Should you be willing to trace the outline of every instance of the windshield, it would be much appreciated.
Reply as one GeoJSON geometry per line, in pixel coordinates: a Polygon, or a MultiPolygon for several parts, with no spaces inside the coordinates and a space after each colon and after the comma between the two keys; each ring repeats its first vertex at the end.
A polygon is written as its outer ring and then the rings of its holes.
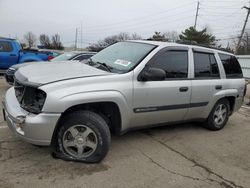
{"type": "Polygon", "coordinates": [[[77,54],[70,52],[66,53],[60,55],[56,57],[51,60],[52,62],[55,61],[65,61],[69,60],[77,54]]]}
{"type": "Polygon", "coordinates": [[[91,61],[98,63],[104,64],[112,69],[118,70],[116,71],[118,72],[127,72],[131,70],[147,56],[149,52],[151,52],[156,46],[154,45],[141,43],[133,42],[120,42],[108,47],[95,55],[91,58],[91,61]]]}

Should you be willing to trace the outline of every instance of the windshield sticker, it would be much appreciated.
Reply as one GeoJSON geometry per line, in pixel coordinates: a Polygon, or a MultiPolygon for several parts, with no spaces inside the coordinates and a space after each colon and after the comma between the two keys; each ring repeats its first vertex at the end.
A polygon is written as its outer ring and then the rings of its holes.
{"type": "Polygon", "coordinates": [[[129,61],[118,59],[113,63],[116,64],[127,67],[128,66],[132,63],[129,61]]]}

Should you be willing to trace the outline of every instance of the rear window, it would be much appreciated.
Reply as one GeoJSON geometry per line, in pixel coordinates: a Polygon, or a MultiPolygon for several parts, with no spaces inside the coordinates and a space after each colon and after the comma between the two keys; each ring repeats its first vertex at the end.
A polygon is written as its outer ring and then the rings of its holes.
{"type": "Polygon", "coordinates": [[[243,76],[241,68],[239,63],[236,57],[229,55],[223,54],[219,54],[219,56],[222,62],[226,75],[227,78],[242,78],[243,76]]]}
{"type": "Polygon", "coordinates": [[[0,41],[0,52],[11,52],[13,50],[12,46],[10,42],[0,41]]]}

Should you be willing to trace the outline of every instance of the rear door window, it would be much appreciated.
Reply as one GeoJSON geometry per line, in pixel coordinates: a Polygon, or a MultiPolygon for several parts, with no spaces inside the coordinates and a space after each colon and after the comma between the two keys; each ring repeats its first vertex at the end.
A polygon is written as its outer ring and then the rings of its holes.
{"type": "Polygon", "coordinates": [[[0,52],[9,52],[13,51],[13,50],[12,46],[10,42],[2,41],[0,41],[0,52]]]}
{"type": "Polygon", "coordinates": [[[194,52],[194,66],[195,78],[220,78],[220,76],[217,62],[214,56],[214,54],[198,52],[194,52]]]}
{"type": "Polygon", "coordinates": [[[239,63],[236,57],[231,55],[223,54],[219,54],[219,56],[222,62],[226,75],[227,78],[242,78],[243,76],[241,68],[239,63]]]}

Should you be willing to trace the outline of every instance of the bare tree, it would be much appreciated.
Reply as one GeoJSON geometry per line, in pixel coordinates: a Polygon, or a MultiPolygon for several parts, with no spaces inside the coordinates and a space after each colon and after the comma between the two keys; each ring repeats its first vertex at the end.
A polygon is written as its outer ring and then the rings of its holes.
{"type": "Polygon", "coordinates": [[[54,49],[63,50],[64,48],[60,40],[60,35],[58,34],[54,34],[56,35],[52,36],[52,48],[54,49]]]}
{"type": "Polygon", "coordinates": [[[131,38],[131,40],[141,40],[143,38],[141,36],[136,33],[132,33],[131,38]]]}
{"type": "Polygon", "coordinates": [[[100,41],[94,44],[92,44],[87,48],[92,51],[97,51],[97,52],[109,46],[110,45],[114,44],[118,42],[128,40],[132,40],[141,39],[141,38],[138,34],[134,33],[131,36],[129,33],[125,33],[124,32],[120,33],[116,35],[114,35],[107,37],[100,41]]]}
{"type": "Polygon", "coordinates": [[[175,42],[179,40],[179,35],[177,31],[167,31],[169,32],[165,32],[164,35],[167,40],[171,42],[175,42]]]}
{"type": "Polygon", "coordinates": [[[36,42],[37,39],[36,38],[35,34],[31,33],[33,32],[29,32],[24,35],[24,39],[28,46],[28,48],[30,48],[34,46],[36,42]]]}
{"type": "Polygon", "coordinates": [[[51,42],[49,36],[45,34],[41,34],[39,38],[40,43],[44,48],[49,49],[52,47],[51,44],[51,42]]]}
{"type": "Polygon", "coordinates": [[[242,55],[246,55],[250,54],[250,32],[245,32],[241,41],[240,47],[238,49],[237,54],[242,55]]]}
{"type": "Polygon", "coordinates": [[[27,47],[26,43],[21,42],[20,44],[23,50],[24,49],[27,47]]]}

